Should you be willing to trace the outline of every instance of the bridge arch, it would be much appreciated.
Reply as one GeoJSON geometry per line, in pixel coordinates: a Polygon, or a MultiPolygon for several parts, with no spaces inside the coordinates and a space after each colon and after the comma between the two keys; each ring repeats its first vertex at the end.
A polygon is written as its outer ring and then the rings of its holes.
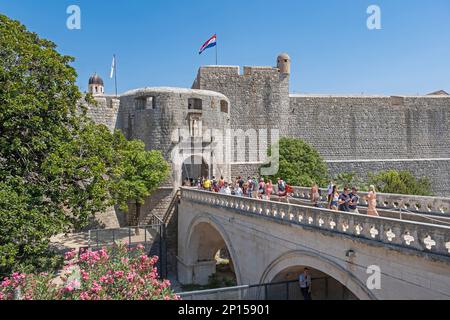
{"type": "Polygon", "coordinates": [[[214,258],[214,254],[223,247],[226,247],[229,253],[238,285],[242,284],[242,278],[240,270],[239,259],[235,251],[230,238],[225,230],[221,225],[220,221],[210,215],[202,213],[192,220],[188,227],[184,241],[188,255],[185,259],[186,263],[194,265],[203,261],[209,261],[214,258]]]}
{"type": "Polygon", "coordinates": [[[372,300],[377,299],[373,293],[366,287],[366,285],[355,276],[336,263],[325,257],[319,254],[301,250],[294,250],[286,253],[280,256],[268,265],[261,277],[260,282],[261,284],[273,282],[278,275],[292,267],[303,266],[317,270],[333,278],[346,288],[357,298],[361,300],[372,300]]]}

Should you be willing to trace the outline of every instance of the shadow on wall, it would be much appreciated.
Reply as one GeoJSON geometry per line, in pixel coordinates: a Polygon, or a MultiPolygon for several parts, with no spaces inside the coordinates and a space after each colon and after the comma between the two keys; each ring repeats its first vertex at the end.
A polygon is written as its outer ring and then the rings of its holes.
{"type": "MultiPolygon", "coordinates": [[[[311,290],[311,296],[313,300],[358,300],[358,298],[348,289],[338,281],[332,277],[318,270],[308,267],[312,279],[311,290]]],[[[272,283],[283,283],[279,285],[275,284],[269,287],[268,294],[268,298],[275,299],[287,298],[290,300],[302,300],[304,299],[299,286],[298,280],[301,273],[303,273],[305,266],[292,266],[282,271],[273,279],[272,283]],[[286,297],[286,282],[290,282],[287,285],[289,296],[286,297]]]]}

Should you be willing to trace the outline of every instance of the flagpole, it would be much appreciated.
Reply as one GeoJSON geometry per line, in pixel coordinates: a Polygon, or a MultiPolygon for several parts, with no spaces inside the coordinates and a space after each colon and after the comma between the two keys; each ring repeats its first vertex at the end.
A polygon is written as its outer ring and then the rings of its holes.
{"type": "Polygon", "coordinates": [[[116,97],[118,96],[117,83],[117,61],[115,53],[113,56],[114,58],[114,67],[115,83],[115,91],[116,97]]]}
{"type": "Polygon", "coordinates": [[[218,55],[218,46],[217,37],[217,33],[216,36],[216,67],[218,64],[218,57],[217,59],[218,55]]]}

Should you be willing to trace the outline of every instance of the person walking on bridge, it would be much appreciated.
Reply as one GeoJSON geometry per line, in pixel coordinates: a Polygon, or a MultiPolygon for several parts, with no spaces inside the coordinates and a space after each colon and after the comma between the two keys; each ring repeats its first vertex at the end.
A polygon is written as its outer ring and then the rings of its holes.
{"type": "Polygon", "coordinates": [[[283,197],[287,195],[286,190],[286,184],[284,180],[280,177],[279,176],[277,184],[278,194],[279,197],[283,197]]]}
{"type": "Polygon", "coordinates": [[[317,184],[314,184],[311,189],[310,194],[310,198],[315,207],[318,207],[320,199],[319,188],[317,184]]]}
{"type": "Polygon", "coordinates": [[[330,181],[330,182],[327,188],[327,197],[328,209],[332,209],[332,205],[331,204],[334,196],[335,186],[333,181],[330,181]]]}
{"type": "Polygon", "coordinates": [[[209,178],[205,178],[203,182],[203,186],[205,190],[210,191],[211,191],[211,180],[209,178]]]}
{"type": "Polygon", "coordinates": [[[333,188],[332,193],[332,197],[330,205],[330,209],[334,211],[338,211],[338,205],[339,197],[340,195],[336,185],[334,185],[333,188]]]}
{"type": "Polygon", "coordinates": [[[369,188],[369,192],[365,199],[368,203],[368,207],[367,214],[370,216],[379,216],[379,215],[376,208],[377,203],[376,196],[376,192],[375,187],[374,185],[370,185],[369,188]]]}
{"type": "Polygon", "coordinates": [[[349,204],[351,200],[349,193],[348,187],[345,187],[343,192],[340,195],[338,199],[338,207],[339,211],[342,211],[349,212],[349,204]]]}
{"type": "Polygon", "coordinates": [[[265,199],[267,200],[271,200],[271,195],[273,191],[273,187],[272,180],[269,179],[265,186],[265,199]]]}
{"type": "Polygon", "coordinates": [[[253,193],[255,188],[255,184],[252,178],[249,176],[247,180],[247,185],[248,183],[247,190],[247,194],[249,198],[251,198],[253,197],[253,193]]]}
{"type": "Polygon", "coordinates": [[[353,213],[359,213],[358,208],[359,200],[359,196],[357,193],[358,191],[356,187],[352,187],[352,193],[351,191],[350,196],[349,211],[353,213]]]}

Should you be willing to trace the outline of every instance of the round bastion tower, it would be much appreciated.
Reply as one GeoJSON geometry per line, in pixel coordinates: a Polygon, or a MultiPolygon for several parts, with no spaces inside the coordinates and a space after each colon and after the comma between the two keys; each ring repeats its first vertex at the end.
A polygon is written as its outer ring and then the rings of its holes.
{"type": "Polygon", "coordinates": [[[289,124],[291,120],[292,116],[292,112],[290,108],[290,100],[289,89],[291,66],[291,60],[290,56],[286,53],[278,54],[277,61],[277,67],[279,71],[279,93],[280,101],[278,106],[277,115],[279,123],[283,123],[284,125],[279,127],[280,133],[283,137],[289,135],[289,124]]]}
{"type": "Polygon", "coordinates": [[[286,53],[281,53],[277,58],[277,67],[280,71],[281,74],[290,74],[291,64],[291,60],[290,56],[286,53]]]}
{"type": "Polygon", "coordinates": [[[95,96],[98,95],[103,95],[104,93],[104,83],[101,77],[96,73],[94,75],[90,77],[89,82],[88,89],[89,93],[90,93],[95,96]]]}

